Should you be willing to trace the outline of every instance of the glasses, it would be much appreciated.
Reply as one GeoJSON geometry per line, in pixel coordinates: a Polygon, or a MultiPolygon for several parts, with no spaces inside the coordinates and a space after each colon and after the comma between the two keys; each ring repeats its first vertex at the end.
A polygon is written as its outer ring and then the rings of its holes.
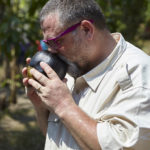
{"type": "MultiPolygon", "coordinates": [[[[66,34],[73,31],[79,26],[80,26],[80,25],[82,21],[78,22],[80,23],[75,24],[67,29],[63,32],[54,38],[50,38],[46,40],[43,40],[43,42],[44,42],[51,48],[56,49],[60,48],[60,44],[58,40],[60,38],[66,34]]],[[[88,20],[92,23],[93,23],[93,20],[88,20]]]]}
{"type": "Polygon", "coordinates": [[[60,44],[58,40],[58,39],[66,34],[75,30],[81,23],[81,22],[78,23],[70,27],[56,37],[54,38],[50,38],[46,40],[43,40],[43,42],[44,42],[51,48],[57,49],[60,48],[60,44]]]}

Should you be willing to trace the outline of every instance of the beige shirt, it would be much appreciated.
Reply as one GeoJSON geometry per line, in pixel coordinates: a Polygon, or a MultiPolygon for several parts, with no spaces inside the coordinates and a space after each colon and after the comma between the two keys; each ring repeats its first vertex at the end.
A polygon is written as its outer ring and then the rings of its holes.
{"type": "MultiPolygon", "coordinates": [[[[131,44],[125,41],[121,34],[117,33],[113,34],[114,37],[119,37],[119,41],[117,45],[111,54],[104,61],[89,72],[76,80],[75,84],[73,86],[73,80],[71,77],[69,80],[68,85],[77,104],[81,109],[98,122],[97,127],[97,134],[100,146],[101,146],[102,150],[150,150],[150,56],[147,55],[142,51],[131,44]]],[[[66,129],[59,119],[55,114],[50,114],[48,121],[48,127],[46,141],[45,146],[45,150],[80,150],[80,149],[70,134],[66,129]]]]}

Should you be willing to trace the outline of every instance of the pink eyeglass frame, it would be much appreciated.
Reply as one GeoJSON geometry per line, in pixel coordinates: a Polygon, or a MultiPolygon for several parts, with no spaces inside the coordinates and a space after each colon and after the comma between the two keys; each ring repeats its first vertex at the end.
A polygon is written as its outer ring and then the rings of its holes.
{"type": "MultiPolygon", "coordinates": [[[[82,21],[78,22],[80,23],[75,24],[72,26],[68,28],[63,32],[54,38],[50,38],[46,40],[43,40],[43,42],[47,44],[47,45],[51,47],[51,45],[55,45],[55,49],[57,47],[58,48],[59,47],[59,43],[57,43],[57,40],[61,37],[68,33],[73,31],[74,30],[80,25],[82,21]],[[51,44],[49,43],[52,42],[51,44]]],[[[92,23],[94,22],[91,20],[87,20],[90,21],[92,23]]]]}

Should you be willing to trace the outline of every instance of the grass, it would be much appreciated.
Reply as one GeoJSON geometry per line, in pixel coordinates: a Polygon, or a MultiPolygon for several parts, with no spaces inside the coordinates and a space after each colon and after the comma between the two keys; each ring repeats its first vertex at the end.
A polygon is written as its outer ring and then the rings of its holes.
{"type": "Polygon", "coordinates": [[[31,104],[24,95],[19,95],[19,97],[17,105],[12,105],[7,109],[3,112],[0,112],[0,150],[43,150],[44,148],[44,144],[45,138],[41,133],[38,126],[37,125],[36,120],[34,116],[34,111],[31,104]]]}
{"type": "Polygon", "coordinates": [[[27,130],[17,131],[18,130],[7,131],[3,130],[0,135],[0,150],[43,150],[44,148],[44,143],[43,138],[42,138],[40,133],[37,128],[28,128],[27,130]]]}

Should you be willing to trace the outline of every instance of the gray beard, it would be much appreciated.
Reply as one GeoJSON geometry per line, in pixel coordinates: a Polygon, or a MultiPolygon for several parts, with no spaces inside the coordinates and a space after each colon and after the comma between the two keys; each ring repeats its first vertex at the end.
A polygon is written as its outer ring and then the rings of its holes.
{"type": "Polygon", "coordinates": [[[76,79],[76,78],[80,77],[83,73],[79,67],[78,66],[78,65],[66,59],[64,56],[60,55],[59,56],[62,60],[68,64],[68,68],[67,73],[71,76],[76,79]]]}

